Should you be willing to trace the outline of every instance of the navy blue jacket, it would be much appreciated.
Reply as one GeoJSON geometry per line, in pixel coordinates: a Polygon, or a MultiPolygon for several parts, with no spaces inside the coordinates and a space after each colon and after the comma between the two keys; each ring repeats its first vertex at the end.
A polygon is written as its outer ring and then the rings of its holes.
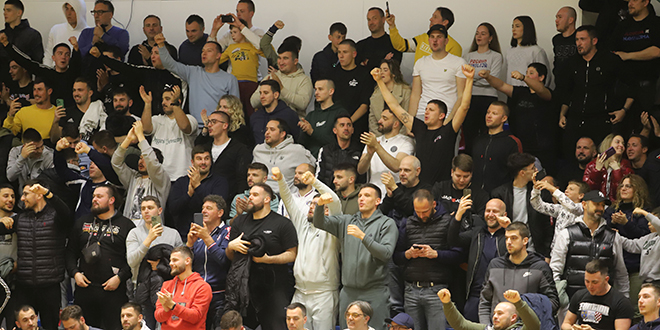
{"type": "Polygon", "coordinates": [[[210,285],[213,292],[225,290],[226,278],[231,262],[227,257],[225,251],[229,243],[230,227],[222,224],[209,233],[215,242],[215,243],[207,247],[202,239],[199,239],[194,243],[192,248],[194,256],[193,263],[193,271],[199,273],[202,278],[210,285]]]}

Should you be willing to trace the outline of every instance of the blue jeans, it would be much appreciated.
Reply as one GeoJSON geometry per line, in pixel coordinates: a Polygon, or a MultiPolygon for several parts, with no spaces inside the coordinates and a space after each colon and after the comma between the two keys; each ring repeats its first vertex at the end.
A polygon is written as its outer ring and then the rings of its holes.
{"type": "Polygon", "coordinates": [[[442,303],[437,295],[438,291],[448,286],[441,284],[437,284],[431,287],[418,287],[412,283],[406,282],[405,287],[405,311],[413,318],[415,326],[415,330],[445,330],[446,324],[442,303]]]}

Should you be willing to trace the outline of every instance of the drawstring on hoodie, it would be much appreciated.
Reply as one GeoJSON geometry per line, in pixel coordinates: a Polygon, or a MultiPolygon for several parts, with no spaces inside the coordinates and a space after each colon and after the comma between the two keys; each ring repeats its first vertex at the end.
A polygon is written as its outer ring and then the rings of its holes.
{"type": "MultiPolygon", "coordinates": [[[[176,280],[175,282],[174,291],[172,292],[173,296],[176,291],[179,280],[178,276],[175,276],[176,280]]],[[[189,278],[186,278],[184,282],[184,285],[182,291],[180,295],[183,296],[185,294],[185,290],[187,283],[187,279],[189,278]]]]}

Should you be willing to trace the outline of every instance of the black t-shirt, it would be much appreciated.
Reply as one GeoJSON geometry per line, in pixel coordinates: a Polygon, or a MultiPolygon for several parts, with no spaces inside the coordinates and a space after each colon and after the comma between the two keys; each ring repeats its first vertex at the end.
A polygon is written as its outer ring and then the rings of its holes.
{"type": "Polygon", "coordinates": [[[568,59],[578,53],[575,38],[575,32],[568,37],[565,37],[560,33],[554,36],[552,40],[554,57],[553,72],[556,81],[563,81],[566,75],[568,75],[567,68],[568,59]]]}
{"type": "Polygon", "coordinates": [[[414,118],[412,132],[415,136],[416,146],[416,154],[422,165],[422,170],[420,176],[421,181],[431,184],[441,181],[450,179],[451,175],[451,161],[453,157],[457,134],[454,130],[451,122],[435,130],[429,130],[425,123],[418,118],[414,118]]]}
{"type": "MultiPolygon", "coordinates": [[[[660,19],[656,16],[650,15],[640,21],[636,21],[631,17],[619,23],[612,36],[612,51],[634,52],[638,52],[653,46],[660,47],[660,19]]],[[[657,78],[660,68],[660,59],[657,58],[649,61],[637,61],[629,60],[623,62],[624,69],[623,73],[627,75],[627,81],[631,82],[643,80],[652,80],[657,78]]]]}
{"type": "Polygon", "coordinates": [[[32,105],[29,99],[33,99],[33,82],[31,82],[26,86],[21,88],[17,83],[13,82],[8,84],[10,91],[10,99],[16,99],[20,100],[22,107],[26,107],[32,105]]]}
{"type": "MultiPolygon", "coordinates": [[[[241,215],[234,220],[231,227],[230,236],[230,241],[238,237],[243,232],[243,240],[249,240],[250,238],[258,235],[264,238],[266,246],[266,253],[270,256],[278,255],[291,248],[298,246],[298,242],[297,233],[291,221],[280,215],[272,211],[265,217],[256,221],[250,213],[241,215]]],[[[272,266],[273,270],[278,272],[282,275],[288,272],[288,268],[286,264],[268,265],[272,266]]]]}
{"type": "Polygon", "coordinates": [[[632,319],[634,315],[634,310],[629,300],[616,290],[610,289],[608,293],[602,296],[593,296],[585,289],[581,289],[570,299],[569,311],[577,316],[577,325],[587,324],[596,330],[615,330],[614,323],[616,319],[632,319]]]}
{"type": "Polygon", "coordinates": [[[524,151],[528,153],[534,154],[540,151],[551,147],[554,140],[554,127],[557,126],[554,118],[557,112],[551,101],[542,100],[536,93],[532,93],[529,87],[514,86],[512,96],[509,102],[511,107],[511,112],[509,118],[511,132],[520,140],[524,151]]]}
{"type": "Polygon", "coordinates": [[[396,50],[393,46],[389,35],[386,32],[384,35],[378,38],[368,37],[359,41],[356,46],[357,48],[357,53],[356,64],[361,64],[363,61],[368,60],[365,67],[370,71],[372,69],[379,66],[382,61],[389,52],[393,53],[393,59],[397,60],[398,63],[401,63],[402,57],[402,52],[396,50]]]}
{"type": "MultiPolygon", "coordinates": [[[[370,74],[368,69],[358,64],[353,70],[347,71],[340,66],[335,67],[332,71],[332,79],[335,85],[334,101],[342,106],[352,115],[362,104],[369,105],[371,96],[374,91],[374,81],[370,74]]],[[[365,113],[358,121],[354,123],[355,131],[354,135],[358,137],[360,134],[368,129],[368,113],[365,113]]]]}

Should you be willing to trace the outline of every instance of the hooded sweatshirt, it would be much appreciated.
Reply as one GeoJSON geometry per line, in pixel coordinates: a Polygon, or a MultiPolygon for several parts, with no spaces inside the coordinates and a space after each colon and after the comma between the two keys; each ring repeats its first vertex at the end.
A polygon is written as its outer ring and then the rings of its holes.
{"type": "Polygon", "coordinates": [[[659,318],[652,321],[648,322],[641,321],[630,328],[630,330],[660,330],[660,318],[659,318]]]}
{"type": "MultiPolygon", "coordinates": [[[[300,164],[305,163],[313,165],[316,163],[315,159],[309,151],[299,144],[295,144],[292,135],[287,135],[285,139],[277,145],[272,147],[265,143],[262,143],[256,146],[253,151],[253,162],[265,164],[268,168],[270,172],[273,167],[278,167],[290,187],[295,173],[295,168],[300,164]]],[[[267,184],[273,189],[275,193],[279,193],[279,186],[269,175],[267,184]]]]}
{"type": "Polygon", "coordinates": [[[657,266],[657,261],[660,260],[660,236],[658,233],[660,230],[660,219],[649,212],[646,217],[646,218],[654,227],[657,231],[636,239],[631,239],[621,236],[623,249],[630,253],[641,254],[640,261],[639,278],[643,283],[660,280],[660,267],[657,266]]]}
{"type": "Polygon", "coordinates": [[[398,229],[394,220],[382,214],[378,208],[370,217],[363,219],[361,212],[351,215],[324,216],[324,209],[318,206],[315,210],[313,223],[315,227],[324,230],[337,237],[341,245],[343,263],[341,268],[342,282],[345,288],[365,290],[378,289],[387,285],[387,277],[389,273],[388,264],[394,252],[398,237],[398,229]],[[347,225],[356,225],[366,234],[362,241],[347,233],[347,225]]]}
{"type": "Polygon", "coordinates": [[[284,120],[290,128],[290,133],[297,141],[300,131],[298,124],[299,120],[298,114],[294,111],[282,100],[277,100],[277,107],[271,112],[267,112],[264,107],[259,107],[249,119],[251,128],[254,135],[255,143],[260,144],[264,142],[267,123],[271,120],[277,118],[284,120]]]}
{"type": "Polygon", "coordinates": [[[172,310],[166,312],[159,300],[156,304],[156,310],[154,314],[155,319],[160,323],[163,330],[176,329],[199,330],[205,330],[206,326],[206,317],[212,297],[211,288],[209,284],[204,281],[198,273],[194,272],[182,282],[177,275],[174,279],[165,282],[161,288],[161,292],[168,292],[172,294],[172,298],[175,304],[172,310]]]}
{"type": "MultiPolygon", "coordinates": [[[[307,107],[313,95],[314,87],[310,77],[306,75],[301,66],[297,70],[289,74],[285,74],[278,70],[274,73],[280,79],[282,87],[280,93],[279,99],[283,101],[293,110],[297,113],[300,118],[305,117],[307,107]]],[[[256,109],[261,106],[260,100],[259,89],[258,89],[251,95],[250,102],[252,107],[256,109]]]]}
{"type": "Polygon", "coordinates": [[[75,11],[77,18],[77,24],[75,28],[71,26],[68,22],[57,24],[52,27],[49,33],[48,39],[45,50],[45,54],[43,64],[51,67],[55,64],[52,59],[53,52],[53,48],[60,43],[65,43],[71,47],[72,47],[68,40],[71,36],[78,38],[83,29],[87,28],[86,13],[87,11],[85,2],[82,0],[68,0],[61,6],[64,13],[66,10],[66,4],[71,5],[75,11]]]}

